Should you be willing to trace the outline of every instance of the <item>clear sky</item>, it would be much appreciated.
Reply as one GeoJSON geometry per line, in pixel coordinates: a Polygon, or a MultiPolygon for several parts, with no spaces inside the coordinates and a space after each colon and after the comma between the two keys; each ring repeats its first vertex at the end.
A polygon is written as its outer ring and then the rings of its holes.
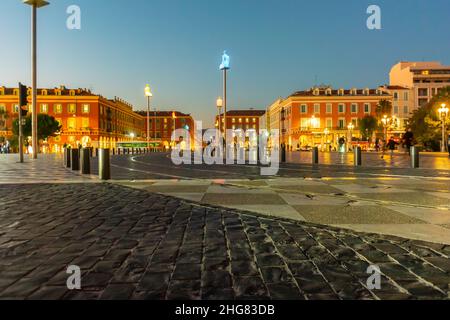
{"type": "MultiPolygon", "coordinates": [[[[118,96],[134,104],[136,109],[145,109],[144,86],[149,82],[154,92],[153,104],[160,110],[176,109],[193,115],[211,126],[215,112],[215,101],[222,91],[221,75],[218,69],[222,53],[225,48],[231,57],[232,69],[229,76],[229,107],[234,108],[264,108],[279,97],[322,83],[338,87],[374,87],[388,82],[388,73],[391,66],[400,60],[437,60],[450,65],[450,40],[448,36],[450,5],[449,0],[323,0],[319,1],[286,0],[49,0],[51,5],[39,10],[39,87],[54,87],[63,84],[70,87],[89,88],[107,97],[118,96]],[[382,10],[382,31],[371,31],[366,28],[367,8],[371,4],[378,4],[382,10]],[[81,31],[66,29],[67,7],[72,4],[79,5],[82,13],[81,31]]],[[[18,0],[0,0],[0,85],[15,86],[19,80],[30,85],[30,9],[18,0]]]]}

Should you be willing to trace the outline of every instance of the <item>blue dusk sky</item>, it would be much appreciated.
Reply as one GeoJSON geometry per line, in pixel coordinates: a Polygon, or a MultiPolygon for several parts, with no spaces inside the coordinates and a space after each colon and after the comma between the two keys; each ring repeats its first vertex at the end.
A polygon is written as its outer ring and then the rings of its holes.
{"type": "MultiPolygon", "coordinates": [[[[328,84],[334,87],[375,87],[388,82],[388,74],[391,66],[400,60],[436,60],[450,65],[450,41],[448,37],[450,5],[449,0],[328,0],[316,1],[294,0],[98,0],[49,0],[51,5],[39,10],[39,87],[54,87],[63,84],[69,87],[90,88],[95,92],[110,98],[118,96],[132,103],[137,110],[145,109],[144,87],[147,82],[152,86],[154,94],[153,105],[161,110],[178,110],[192,114],[206,126],[212,126],[215,110],[215,100],[222,92],[221,74],[218,69],[224,48],[231,57],[232,70],[229,75],[229,107],[235,109],[264,108],[280,96],[285,97],[297,90],[307,89],[315,84],[328,84]],[[382,8],[382,30],[372,31],[366,28],[367,8],[372,3],[382,8]],[[67,9],[71,4],[81,7],[82,21],[81,30],[66,29],[67,9]]],[[[30,85],[30,8],[17,0],[0,0],[0,85],[15,86],[20,81],[30,85]]]]}

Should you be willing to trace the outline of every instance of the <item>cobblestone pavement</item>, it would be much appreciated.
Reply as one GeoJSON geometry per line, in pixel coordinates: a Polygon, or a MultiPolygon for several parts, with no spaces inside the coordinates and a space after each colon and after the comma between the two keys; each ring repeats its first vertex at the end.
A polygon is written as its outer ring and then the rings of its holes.
{"type": "Polygon", "coordinates": [[[26,299],[448,299],[450,290],[450,246],[435,244],[392,237],[360,233],[287,220],[268,218],[234,210],[197,204],[112,184],[50,184],[0,185],[2,204],[0,208],[0,298],[26,299]],[[79,265],[82,270],[82,291],[67,291],[65,284],[68,276],[65,271],[68,265],[79,265]],[[377,264],[383,273],[380,290],[367,288],[367,266],[377,264]]]}
{"type": "Polygon", "coordinates": [[[314,179],[273,177],[265,180],[200,179],[194,180],[181,180],[177,179],[153,180],[117,181],[119,184],[211,205],[218,205],[230,208],[255,212],[268,216],[286,218],[346,228],[359,231],[393,235],[413,239],[450,244],[450,180],[438,179],[424,179],[413,177],[405,177],[387,178],[383,177],[361,178],[334,178],[314,179]]]}

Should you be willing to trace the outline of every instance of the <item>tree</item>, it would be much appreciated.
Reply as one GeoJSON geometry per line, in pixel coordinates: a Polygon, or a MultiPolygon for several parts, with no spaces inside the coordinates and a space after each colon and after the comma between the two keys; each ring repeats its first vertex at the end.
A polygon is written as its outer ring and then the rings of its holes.
{"type": "Polygon", "coordinates": [[[359,124],[359,128],[360,132],[363,137],[363,140],[367,140],[371,137],[372,137],[374,132],[378,129],[378,121],[374,116],[368,115],[366,116],[360,120],[359,124]]]}
{"type": "MultiPolygon", "coordinates": [[[[450,86],[441,89],[437,95],[433,97],[431,101],[427,104],[414,111],[409,123],[408,128],[410,128],[414,134],[415,138],[419,144],[423,145],[426,149],[434,151],[440,151],[441,129],[442,123],[437,110],[443,102],[450,106],[450,86]]],[[[447,126],[450,125],[450,120],[447,116],[447,126]]]]}
{"type": "Polygon", "coordinates": [[[390,116],[392,113],[392,104],[389,100],[383,99],[384,100],[380,100],[376,108],[376,113],[378,120],[381,120],[382,119],[384,115],[386,115],[390,116]]]}
{"type": "MultiPolygon", "coordinates": [[[[38,114],[38,140],[45,140],[51,137],[55,137],[62,127],[54,117],[44,114],[38,114]]],[[[24,137],[28,137],[32,135],[32,123],[31,114],[25,118],[25,123],[23,127],[23,133],[24,137]]],[[[16,119],[13,124],[13,132],[15,136],[18,136],[19,132],[18,119],[16,119]]]]}

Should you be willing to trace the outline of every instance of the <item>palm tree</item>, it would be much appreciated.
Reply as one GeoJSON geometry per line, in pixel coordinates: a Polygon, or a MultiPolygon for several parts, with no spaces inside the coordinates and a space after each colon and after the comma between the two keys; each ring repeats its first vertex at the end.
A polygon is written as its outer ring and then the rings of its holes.
{"type": "Polygon", "coordinates": [[[386,115],[390,116],[392,113],[392,104],[389,100],[383,99],[384,100],[380,100],[376,108],[376,112],[378,120],[380,120],[382,119],[384,115],[386,115]]]}

